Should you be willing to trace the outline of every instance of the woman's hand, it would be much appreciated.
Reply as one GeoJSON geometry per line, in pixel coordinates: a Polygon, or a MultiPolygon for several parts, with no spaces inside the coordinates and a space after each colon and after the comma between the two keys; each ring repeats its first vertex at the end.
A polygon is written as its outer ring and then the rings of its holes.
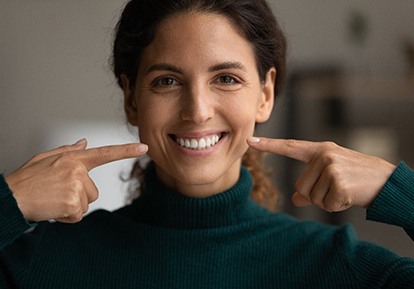
{"type": "Polygon", "coordinates": [[[293,140],[258,138],[250,138],[247,143],[252,147],[258,150],[285,156],[296,159],[309,165],[296,182],[295,187],[296,191],[292,197],[293,203],[298,206],[305,206],[312,204],[329,212],[343,211],[354,205],[359,207],[368,208],[379,193],[388,179],[396,168],[396,166],[377,157],[367,155],[348,149],[339,146],[331,142],[314,142],[293,140]]]}
{"type": "Polygon", "coordinates": [[[26,220],[35,222],[54,219],[61,222],[73,223],[80,221],[88,209],[90,203],[98,199],[98,190],[87,173],[94,168],[113,161],[141,156],[146,153],[148,147],[143,144],[131,144],[108,146],[90,149],[86,149],[87,144],[86,140],[82,140],[73,145],[64,146],[39,154],[35,156],[20,168],[5,178],[26,220]]]}

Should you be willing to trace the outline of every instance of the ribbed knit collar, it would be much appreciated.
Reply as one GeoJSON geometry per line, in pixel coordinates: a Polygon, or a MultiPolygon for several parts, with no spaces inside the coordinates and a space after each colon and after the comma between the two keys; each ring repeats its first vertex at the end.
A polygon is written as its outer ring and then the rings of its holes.
{"type": "Polygon", "coordinates": [[[155,168],[148,168],[145,175],[146,193],[140,197],[129,207],[123,212],[136,220],[153,225],[172,228],[185,228],[189,229],[202,228],[210,228],[235,225],[263,214],[264,210],[260,207],[250,198],[250,194],[252,187],[252,177],[246,168],[242,167],[240,172],[240,176],[238,182],[233,187],[226,191],[206,198],[193,198],[185,196],[168,188],[160,182],[155,173],[155,168]]]}

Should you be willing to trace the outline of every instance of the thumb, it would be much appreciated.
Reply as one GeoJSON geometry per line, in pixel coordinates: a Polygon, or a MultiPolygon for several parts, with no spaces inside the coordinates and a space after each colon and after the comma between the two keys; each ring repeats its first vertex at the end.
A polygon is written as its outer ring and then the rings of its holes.
{"type": "Polygon", "coordinates": [[[60,154],[66,152],[80,150],[85,150],[87,146],[87,141],[84,137],[83,139],[81,139],[75,143],[70,145],[64,145],[54,149],[47,151],[41,154],[45,157],[48,157],[54,155],[60,154]]]}
{"type": "Polygon", "coordinates": [[[84,138],[81,139],[75,143],[69,146],[70,147],[72,147],[78,149],[86,149],[87,144],[87,140],[84,138]]]}
{"type": "Polygon", "coordinates": [[[292,199],[293,204],[298,207],[303,207],[313,204],[310,201],[298,193],[296,191],[292,196],[291,201],[292,199]]]}
{"type": "Polygon", "coordinates": [[[66,152],[80,150],[85,150],[87,146],[87,140],[84,138],[71,145],[65,145],[46,151],[42,153],[38,154],[31,159],[27,164],[33,162],[38,161],[45,158],[56,155],[66,152]]]}

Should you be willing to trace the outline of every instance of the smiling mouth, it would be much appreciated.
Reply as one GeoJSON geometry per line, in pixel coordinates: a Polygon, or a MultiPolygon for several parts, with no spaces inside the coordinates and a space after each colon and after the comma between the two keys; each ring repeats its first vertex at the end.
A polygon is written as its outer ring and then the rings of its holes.
{"type": "Polygon", "coordinates": [[[182,147],[187,149],[196,150],[201,150],[208,149],[214,146],[224,137],[226,133],[221,133],[219,134],[214,134],[200,138],[189,138],[179,137],[175,135],[170,135],[171,138],[178,144],[182,147]]]}

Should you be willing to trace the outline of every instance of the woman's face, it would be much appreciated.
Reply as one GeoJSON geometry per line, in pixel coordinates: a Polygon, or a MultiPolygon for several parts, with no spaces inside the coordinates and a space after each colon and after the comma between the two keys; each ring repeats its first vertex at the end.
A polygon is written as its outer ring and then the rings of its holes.
{"type": "MultiPolygon", "coordinates": [[[[273,105],[273,90],[276,71],[272,68],[268,73],[265,82],[260,81],[252,47],[237,31],[232,23],[225,17],[217,14],[201,13],[177,14],[166,19],[159,28],[154,40],[144,51],[134,91],[125,88],[125,107],[129,122],[139,128],[140,141],[149,145],[149,155],[155,163],[158,176],[167,186],[191,197],[206,197],[223,191],[234,185],[238,180],[242,156],[248,148],[246,139],[253,135],[255,122],[264,122],[269,118],[273,105]]],[[[124,87],[128,87],[128,79],[124,78],[124,87]]]]}

